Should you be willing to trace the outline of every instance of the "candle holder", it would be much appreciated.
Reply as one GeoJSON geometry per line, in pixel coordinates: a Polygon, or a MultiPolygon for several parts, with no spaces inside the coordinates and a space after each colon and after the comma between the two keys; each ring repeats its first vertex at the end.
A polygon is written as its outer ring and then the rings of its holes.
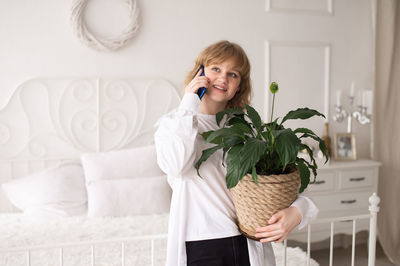
{"type": "Polygon", "coordinates": [[[370,123],[371,116],[367,114],[367,106],[361,105],[358,106],[358,110],[354,110],[354,101],[355,97],[353,96],[349,96],[349,101],[350,105],[349,107],[349,111],[346,111],[342,106],[342,105],[335,104],[335,110],[336,112],[334,116],[333,115],[333,120],[337,122],[343,122],[347,117],[347,133],[351,133],[352,131],[352,118],[353,118],[363,125],[370,123]]]}

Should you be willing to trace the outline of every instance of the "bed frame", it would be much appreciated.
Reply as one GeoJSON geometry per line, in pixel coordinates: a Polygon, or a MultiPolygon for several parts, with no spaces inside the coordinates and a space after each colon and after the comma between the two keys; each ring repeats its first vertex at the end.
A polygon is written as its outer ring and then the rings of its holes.
{"type": "MultiPolygon", "coordinates": [[[[329,223],[331,228],[330,233],[330,248],[329,265],[332,266],[334,257],[333,249],[334,229],[334,224],[343,221],[347,221],[351,220],[353,224],[352,241],[352,248],[351,265],[355,266],[355,242],[356,224],[358,220],[369,219],[370,228],[369,231],[368,259],[368,266],[375,266],[376,231],[377,215],[379,211],[379,198],[375,193],[369,198],[370,206],[369,208],[370,214],[354,216],[334,217],[330,218],[318,219],[309,225],[307,231],[308,238],[307,241],[307,259],[305,265],[309,266],[311,250],[310,245],[311,241],[312,225],[316,224],[329,223]]],[[[85,241],[66,243],[61,243],[57,245],[46,245],[36,246],[5,249],[0,249],[0,253],[18,253],[25,254],[26,258],[26,265],[31,266],[30,254],[32,251],[45,250],[50,250],[59,249],[59,265],[63,266],[63,249],[69,247],[86,246],[91,249],[91,265],[94,266],[96,260],[95,255],[95,245],[104,244],[117,243],[121,245],[121,265],[125,266],[125,243],[134,241],[143,240],[150,241],[151,245],[151,266],[154,266],[154,240],[166,239],[168,235],[151,235],[149,236],[145,236],[126,238],[102,240],[103,241],[85,241]]],[[[286,266],[287,254],[287,239],[284,242],[284,266],[286,266]]]]}
{"type": "MultiPolygon", "coordinates": [[[[0,184],[12,179],[68,161],[76,161],[83,152],[98,152],[146,145],[153,142],[154,124],[160,116],[178,105],[180,101],[180,97],[176,89],[169,83],[163,80],[88,78],[62,78],[54,79],[39,78],[26,81],[14,91],[5,107],[0,110],[0,184]]],[[[333,248],[334,226],[336,222],[353,220],[352,265],[354,265],[355,251],[355,228],[358,220],[370,219],[368,266],[375,266],[376,225],[379,199],[374,193],[370,198],[370,214],[355,216],[337,217],[318,219],[308,226],[307,265],[310,265],[310,239],[313,224],[330,223],[330,266],[333,262],[333,248]]],[[[59,249],[60,265],[63,265],[63,249],[72,246],[89,246],[92,251],[92,265],[95,265],[94,249],[96,244],[111,243],[120,243],[122,252],[122,265],[124,265],[124,246],[126,242],[138,240],[147,240],[151,242],[152,252],[154,251],[154,240],[168,237],[165,234],[123,239],[112,239],[101,241],[62,243],[58,245],[24,247],[0,250],[0,253],[17,252],[26,254],[26,265],[30,265],[30,252],[36,250],[59,249]]],[[[17,211],[0,191],[0,212],[17,211]]],[[[154,263],[154,253],[150,260],[154,263]]],[[[286,240],[284,244],[286,252],[286,240]]]]}

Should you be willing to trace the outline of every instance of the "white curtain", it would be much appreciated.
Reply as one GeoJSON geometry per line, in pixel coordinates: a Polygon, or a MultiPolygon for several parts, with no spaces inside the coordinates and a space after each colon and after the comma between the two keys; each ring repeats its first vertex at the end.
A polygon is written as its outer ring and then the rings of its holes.
{"type": "Polygon", "coordinates": [[[375,71],[376,69],[374,100],[375,98],[374,115],[374,158],[382,163],[380,170],[378,193],[381,199],[380,210],[378,218],[378,228],[379,240],[388,258],[396,265],[400,265],[400,0],[377,0],[376,39],[376,58],[375,71]]]}

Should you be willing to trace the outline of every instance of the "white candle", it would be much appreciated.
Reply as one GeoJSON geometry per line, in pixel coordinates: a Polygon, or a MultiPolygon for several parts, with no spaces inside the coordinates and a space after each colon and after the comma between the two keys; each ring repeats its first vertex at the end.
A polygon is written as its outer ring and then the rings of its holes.
{"type": "Polygon", "coordinates": [[[367,107],[367,96],[368,98],[367,94],[368,92],[364,90],[362,94],[362,105],[363,107],[367,107]]]}
{"type": "Polygon", "coordinates": [[[337,106],[341,106],[341,90],[337,90],[336,93],[336,104],[337,106]]]}
{"type": "Polygon", "coordinates": [[[365,105],[367,108],[367,114],[369,114],[369,116],[372,112],[373,105],[372,104],[372,99],[373,97],[372,90],[366,90],[365,93],[365,105]]]}
{"type": "Polygon", "coordinates": [[[356,96],[357,106],[362,106],[362,100],[364,91],[357,91],[356,96]]]}
{"type": "Polygon", "coordinates": [[[352,81],[350,89],[350,96],[353,97],[354,97],[355,93],[355,88],[354,81],[352,81]]]}

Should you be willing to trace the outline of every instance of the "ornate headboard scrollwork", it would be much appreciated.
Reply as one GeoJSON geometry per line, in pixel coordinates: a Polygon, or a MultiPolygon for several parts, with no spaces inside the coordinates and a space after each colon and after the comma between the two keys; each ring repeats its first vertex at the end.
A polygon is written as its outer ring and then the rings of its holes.
{"type": "MultiPolygon", "coordinates": [[[[77,160],[82,153],[89,152],[99,152],[146,145],[153,142],[154,126],[159,117],[178,105],[180,100],[180,96],[172,85],[164,80],[112,79],[94,78],[72,78],[68,79],[34,79],[26,81],[16,89],[6,106],[0,110],[0,183],[19,176],[68,160],[77,160]]],[[[0,211],[4,210],[3,196],[0,190],[0,211]]]]}

